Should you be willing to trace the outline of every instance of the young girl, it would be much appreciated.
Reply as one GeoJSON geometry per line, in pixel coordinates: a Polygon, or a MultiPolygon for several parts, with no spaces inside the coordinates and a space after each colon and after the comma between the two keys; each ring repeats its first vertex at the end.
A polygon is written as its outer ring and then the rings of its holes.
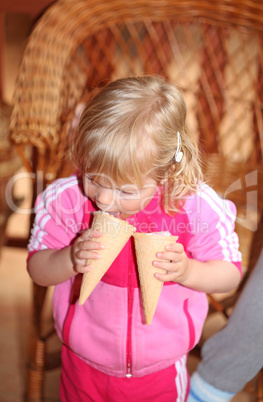
{"type": "Polygon", "coordinates": [[[235,288],[240,280],[240,256],[237,236],[234,231],[235,208],[232,203],[220,199],[213,190],[203,183],[196,145],[186,126],[186,107],[182,94],[174,84],[154,75],[116,80],[101,90],[84,110],[74,139],[73,156],[79,173],[55,181],[37,198],[35,223],[29,246],[30,257],[28,264],[29,274],[35,282],[43,286],[56,285],[53,299],[54,317],[57,331],[63,343],[60,394],[62,401],[186,401],[189,385],[186,362],[188,352],[198,343],[208,309],[206,293],[227,292],[235,288]],[[178,241],[167,246],[166,251],[157,253],[152,267],[163,268],[163,274],[155,275],[164,285],[151,326],[145,324],[132,237],[82,307],[77,303],[82,275],[93,268],[84,264],[87,259],[99,259],[102,246],[99,240],[102,232],[89,230],[93,213],[98,210],[113,213],[135,226],[138,233],[167,231],[178,236],[178,241]]]}

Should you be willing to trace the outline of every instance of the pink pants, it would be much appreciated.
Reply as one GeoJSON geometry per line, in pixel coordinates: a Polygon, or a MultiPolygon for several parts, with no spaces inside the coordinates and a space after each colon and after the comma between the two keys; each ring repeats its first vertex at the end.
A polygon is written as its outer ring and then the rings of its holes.
{"type": "Polygon", "coordinates": [[[62,346],[62,366],[60,388],[60,397],[62,402],[84,402],[88,401],[101,402],[126,402],[143,401],[166,402],[186,402],[189,390],[189,376],[185,364],[181,365],[179,374],[178,367],[178,362],[174,365],[152,374],[141,377],[121,378],[116,377],[105,374],[89,366],[65,346],[62,346]]]}

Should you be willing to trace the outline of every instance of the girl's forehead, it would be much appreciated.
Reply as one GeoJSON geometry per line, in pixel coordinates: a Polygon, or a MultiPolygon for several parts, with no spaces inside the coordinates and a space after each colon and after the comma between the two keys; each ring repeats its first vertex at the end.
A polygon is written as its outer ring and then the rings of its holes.
{"type": "Polygon", "coordinates": [[[137,185],[142,188],[145,178],[152,170],[154,166],[155,155],[153,143],[149,138],[145,142],[145,133],[141,133],[139,140],[137,131],[134,135],[121,136],[119,131],[110,136],[106,145],[96,139],[96,146],[94,146],[92,151],[91,144],[86,153],[89,157],[85,159],[84,165],[82,171],[91,175],[93,179],[107,186],[114,187],[118,186],[118,187],[129,184],[133,185],[137,185]]]}

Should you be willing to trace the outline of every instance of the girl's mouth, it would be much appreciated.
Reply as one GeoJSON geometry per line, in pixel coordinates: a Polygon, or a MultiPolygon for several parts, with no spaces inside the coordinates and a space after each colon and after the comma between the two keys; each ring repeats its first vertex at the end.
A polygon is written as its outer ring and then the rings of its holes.
{"type": "Polygon", "coordinates": [[[106,208],[102,208],[97,204],[96,204],[99,209],[101,212],[105,212],[109,214],[114,216],[115,217],[119,218],[121,216],[121,212],[117,211],[106,210],[108,209],[106,208]]]}

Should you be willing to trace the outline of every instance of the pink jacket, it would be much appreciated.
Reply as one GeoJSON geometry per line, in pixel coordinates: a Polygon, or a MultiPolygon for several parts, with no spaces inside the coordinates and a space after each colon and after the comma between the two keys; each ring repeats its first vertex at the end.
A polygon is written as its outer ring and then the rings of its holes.
{"type": "MultiPolygon", "coordinates": [[[[78,299],[81,280],[81,274],[56,286],[53,298],[54,318],[57,332],[62,341],[67,345],[82,359],[93,367],[105,373],[119,377],[130,375],[139,377],[170,366],[192,349],[199,340],[208,309],[207,299],[205,294],[171,282],[164,284],[156,311],[151,326],[146,325],[144,315],[137,271],[133,238],[131,238],[83,306],[79,306],[78,299]]],[[[238,250],[238,239],[234,230],[235,208],[231,202],[221,200],[213,190],[204,184],[200,192],[186,199],[183,209],[172,218],[164,213],[160,205],[160,190],[158,189],[153,199],[144,210],[128,219],[129,223],[135,226],[138,232],[170,231],[172,235],[179,235],[178,242],[182,243],[188,256],[201,261],[220,259],[234,262],[240,270],[241,255],[238,250]]],[[[92,204],[83,194],[75,175],[65,179],[60,179],[51,184],[38,198],[36,204],[36,218],[29,246],[29,253],[48,248],[60,249],[71,244],[78,233],[89,227],[94,209],[92,204]]]]}

